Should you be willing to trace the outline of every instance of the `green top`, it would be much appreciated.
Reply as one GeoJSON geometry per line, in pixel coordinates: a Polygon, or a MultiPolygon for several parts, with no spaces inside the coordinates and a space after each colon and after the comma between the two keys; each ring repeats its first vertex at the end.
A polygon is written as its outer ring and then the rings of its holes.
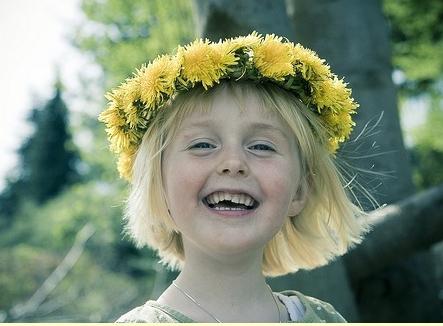
{"type": "MultiPolygon", "coordinates": [[[[157,323],[194,323],[196,322],[179,312],[165,305],[160,304],[155,301],[150,300],[143,305],[132,310],[120,317],[116,322],[119,323],[135,323],[140,322],[157,323]]],[[[296,295],[304,307],[304,314],[302,319],[293,322],[307,323],[316,322],[347,322],[334,308],[331,304],[309,296],[306,296],[297,291],[288,290],[279,293],[289,297],[296,295]]]]}

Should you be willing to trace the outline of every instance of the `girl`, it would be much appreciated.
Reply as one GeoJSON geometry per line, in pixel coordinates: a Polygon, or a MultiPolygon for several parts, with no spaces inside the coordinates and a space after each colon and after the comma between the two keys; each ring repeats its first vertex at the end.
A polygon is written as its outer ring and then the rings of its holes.
{"type": "Polygon", "coordinates": [[[156,301],[150,301],[120,317],[117,322],[342,322],[344,318],[329,304],[294,291],[273,293],[264,277],[282,275],[303,269],[311,269],[325,264],[336,256],[344,254],[350,246],[361,241],[362,235],[368,228],[355,218],[362,213],[349,199],[334,163],[334,154],[340,143],[348,138],[354,124],[351,118],[357,107],[346,84],[331,73],[329,67],[311,51],[272,35],[261,36],[255,33],[214,43],[199,40],[178,49],[175,56],[161,56],[142,68],[130,79],[108,94],[109,106],[99,117],[106,124],[111,147],[119,155],[118,168],[121,175],[133,184],[126,211],[127,229],[139,246],[147,245],[157,250],[162,262],[182,272],[156,301]]]}

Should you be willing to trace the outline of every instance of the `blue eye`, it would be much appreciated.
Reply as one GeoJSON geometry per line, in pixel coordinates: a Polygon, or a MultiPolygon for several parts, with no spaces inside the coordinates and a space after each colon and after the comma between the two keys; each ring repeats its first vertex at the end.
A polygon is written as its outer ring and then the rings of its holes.
{"type": "Polygon", "coordinates": [[[215,146],[209,143],[205,142],[200,142],[195,144],[194,144],[189,147],[191,149],[210,149],[215,148],[215,146]]]}
{"type": "Polygon", "coordinates": [[[270,146],[266,144],[258,144],[250,146],[250,149],[262,151],[271,151],[275,152],[274,148],[273,148],[270,146]]]}

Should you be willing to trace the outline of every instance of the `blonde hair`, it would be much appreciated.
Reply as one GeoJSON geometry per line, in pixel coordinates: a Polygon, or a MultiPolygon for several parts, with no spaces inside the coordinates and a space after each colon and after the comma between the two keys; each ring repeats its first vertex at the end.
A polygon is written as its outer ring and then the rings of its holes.
{"type": "Polygon", "coordinates": [[[179,95],[160,110],[144,136],[135,158],[131,183],[132,187],[128,200],[125,215],[127,232],[132,236],[138,246],[147,245],[157,251],[163,263],[174,269],[181,269],[185,258],[181,236],[168,212],[162,176],[162,159],[164,150],[174,137],[183,120],[191,112],[210,109],[214,95],[223,88],[227,88],[239,102],[249,94],[256,94],[264,109],[276,112],[287,124],[295,136],[300,154],[303,178],[303,182],[307,185],[308,193],[304,208],[298,216],[288,216],[281,229],[264,248],[262,270],[265,276],[278,276],[304,269],[311,269],[326,264],[336,256],[344,254],[352,245],[361,242],[362,236],[369,228],[356,217],[365,213],[349,199],[344,186],[346,182],[337,169],[334,163],[334,158],[327,149],[328,135],[319,118],[292,94],[272,84],[254,84],[250,82],[223,82],[207,91],[198,87],[179,95]]]}

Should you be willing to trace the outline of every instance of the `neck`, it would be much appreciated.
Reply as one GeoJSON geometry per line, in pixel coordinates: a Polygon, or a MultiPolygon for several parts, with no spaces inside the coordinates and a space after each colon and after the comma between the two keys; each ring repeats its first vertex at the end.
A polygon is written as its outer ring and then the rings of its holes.
{"type": "MultiPolygon", "coordinates": [[[[278,309],[262,272],[262,250],[258,250],[253,253],[216,257],[203,254],[205,253],[188,250],[186,256],[186,263],[175,283],[214,316],[224,322],[240,322],[245,321],[254,322],[279,322],[278,309]]],[[[207,317],[205,313],[177,289],[171,286],[167,291],[171,297],[177,298],[182,301],[177,306],[185,305],[207,317]]],[[[213,318],[208,318],[208,322],[214,322],[213,318]]]]}
{"type": "Polygon", "coordinates": [[[251,297],[260,296],[269,291],[266,285],[266,281],[261,270],[262,253],[260,252],[253,257],[238,257],[234,261],[230,260],[216,259],[212,257],[208,257],[204,259],[187,255],[185,266],[177,279],[177,283],[192,288],[196,295],[203,295],[207,292],[211,297],[215,297],[210,293],[217,293],[218,299],[225,299],[233,303],[239,304],[247,299],[251,300],[251,297]]]}

